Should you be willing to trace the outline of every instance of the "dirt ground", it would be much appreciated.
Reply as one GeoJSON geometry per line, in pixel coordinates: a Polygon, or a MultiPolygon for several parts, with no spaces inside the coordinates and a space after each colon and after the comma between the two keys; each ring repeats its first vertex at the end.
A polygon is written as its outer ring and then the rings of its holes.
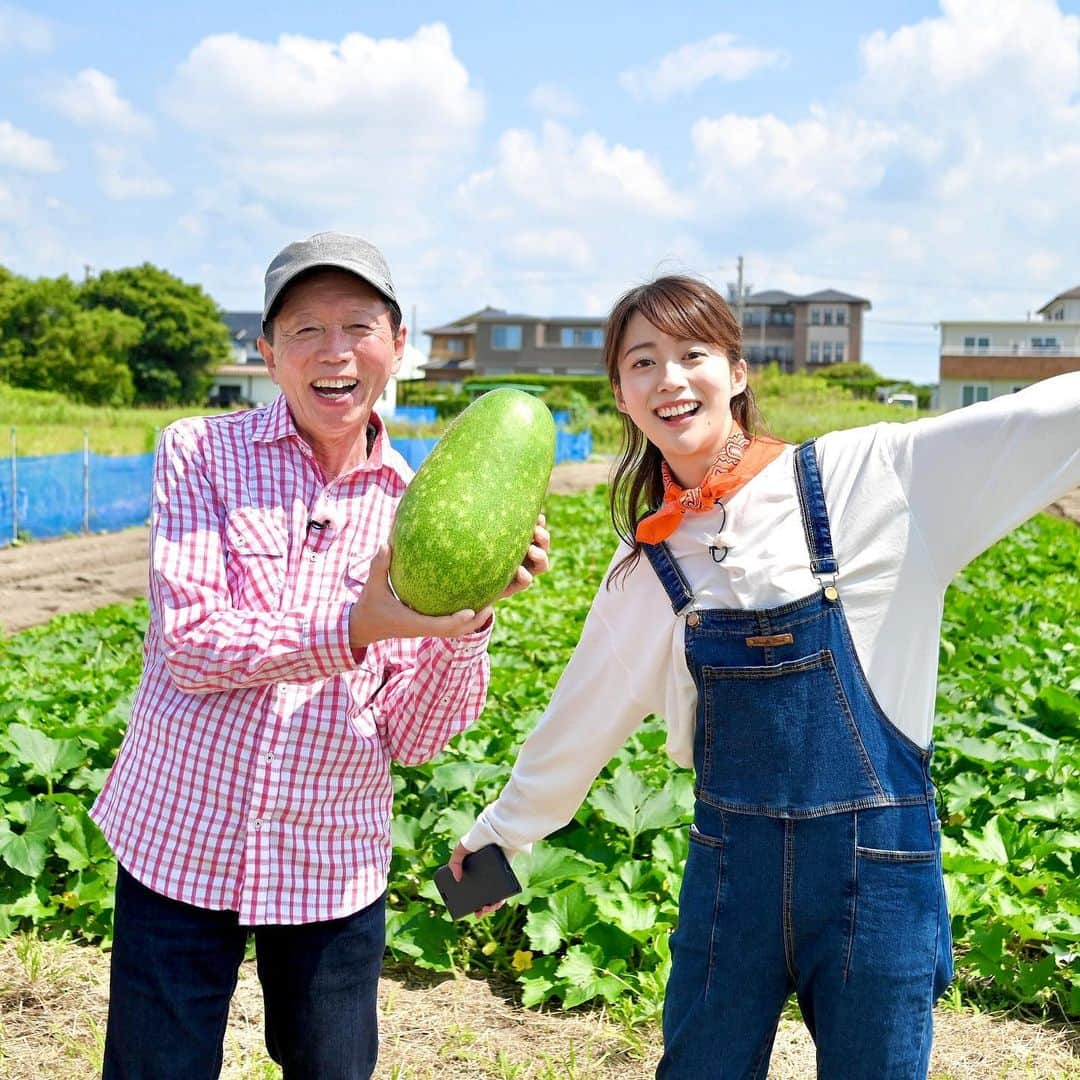
{"type": "MultiPolygon", "coordinates": [[[[88,610],[146,595],[148,529],[140,527],[116,533],[43,541],[0,549],[0,632],[12,633],[46,621],[58,614],[88,610]]],[[[556,465],[549,490],[557,495],[585,490],[607,482],[610,465],[606,460],[556,465]]],[[[1080,523],[1080,487],[1046,509],[1051,512],[1080,523]]]]}
{"type": "MultiPolygon", "coordinates": [[[[521,1008],[498,986],[465,977],[423,977],[415,972],[388,970],[380,983],[379,1001],[381,1048],[376,1080],[645,1080],[652,1076],[662,1046],[655,1027],[632,1027],[596,1010],[538,1012],[521,1008]]],[[[8,1080],[88,1080],[99,1075],[108,1003],[106,955],[92,947],[22,938],[0,944],[0,1075],[8,1080]]],[[[937,1009],[930,1080],[1076,1080],[1080,1075],[1075,1033],[998,1017],[937,1009]]],[[[243,964],[225,1039],[224,1080],[269,1080],[280,1075],[263,1050],[261,997],[253,962],[243,964]]],[[[782,1020],[769,1071],[770,1080],[810,1080],[814,1075],[814,1046],[800,1021],[782,1020]]]]}
{"type": "MultiPolygon", "coordinates": [[[[113,533],[33,542],[0,550],[0,631],[12,633],[49,620],[59,614],[88,610],[146,595],[147,579],[148,528],[140,527],[113,533]]],[[[607,481],[609,465],[605,460],[556,465],[549,490],[560,495],[588,489],[607,481]]]]}

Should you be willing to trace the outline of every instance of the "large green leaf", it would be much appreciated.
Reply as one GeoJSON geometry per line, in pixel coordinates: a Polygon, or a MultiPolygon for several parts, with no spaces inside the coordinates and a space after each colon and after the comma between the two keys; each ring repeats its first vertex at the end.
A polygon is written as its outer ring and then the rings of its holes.
{"type": "Polygon", "coordinates": [[[58,819],[57,813],[54,807],[40,799],[35,799],[19,808],[18,816],[25,825],[19,832],[13,831],[8,821],[0,822],[0,856],[7,865],[30,878],[36,878],[43,870],[58,819]]]}

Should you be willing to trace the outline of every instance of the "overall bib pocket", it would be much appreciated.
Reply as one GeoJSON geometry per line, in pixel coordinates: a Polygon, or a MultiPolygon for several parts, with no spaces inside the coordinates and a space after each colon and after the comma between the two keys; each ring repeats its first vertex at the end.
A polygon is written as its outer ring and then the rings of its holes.
{"type": "Polygon", "coordinates": [[[779,816],[806,817],[855,805],[870,805],[882,801],[883,793],[846,697],[830,650],[826,648],[799,659],[778,664],[749,667],[703,666],[705,717],[697,771],[698,799],[714,805],[779,816]]]}

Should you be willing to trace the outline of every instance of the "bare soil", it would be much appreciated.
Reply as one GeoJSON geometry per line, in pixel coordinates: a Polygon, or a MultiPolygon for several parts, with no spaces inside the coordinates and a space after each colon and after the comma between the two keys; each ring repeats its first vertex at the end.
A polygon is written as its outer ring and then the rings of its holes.
{"type": "MultiPolygon", "coordinates": [[[[467,977],[417,978],[414,972],[388,971],[381,981],[379,997],[381,1048],[376,1080],[474,1080],[504,1078],[526,1080],[644,1080],[652,1076],[661,1050],[659,1032],[652,1026],[631,1028],[596,1010],[537,1012],[520,1008],[502,987],[467,977]]],[[[94,947],[24,938],[0,945],[0,1075],[10,1080],[88,1080],[99,1075],[107,1008],[108,956],[94,947]]],[[[986,1014],[937,1010],[930,1080],[1078,1080],[1077,1033],[986,1014]]],[[[225,1080],[265,1080],[280,1076],[263,1049],[261,997],[253,962],[243,964],[225,1039],[225,1080]]],[[[782,1020],[769,1073],[771,1080],[807,1080],[814,1076],[814,1046],[800,1021],[782,1020]]]]}
{"type": "MultiPolygon", "coordinates": [[[[539,1012],[520,1008],[509,988],[470,978],[424,978],[413,972],[389,970],[380,983],[381,1053],[378,1080],[446,1080],[511,1077],[521,1080],[643,1080],[652,1076],[660,1050],[659,1032],[652,1026],[630,1028],[601,1011],[539,1012]]],[[[108,955],[92,947],[19,938],[0,944],[0,1076],[12,1080],[79,1080],[98,1076],[107,1008],[108,955]]],[[[86,610],[146,595],[148,530],[139,528],[118,533],[41,542],[0,550],[0,627],[10,633],[45,621],[61,613],[86,610]]],[[[1080,1037],[1074,1029],[1047,1027],[1007,1018],[938,1008],[931,1077],[940,1080],[1080,1080],[1080,1037]]],[[[229,1080],[261,1080],[280,1075],[262,1050],[262,1003],[252,963],[244,965],[230,1016],[223,1076],[229,1080]]],[[[800,1022],[785,1020],[781,1025],[770,1071],[772,1080],[804,1080],[814,1075],[813,1044],[800,1022]]],[[[607,461],[556,466],[550,490],[556,494],[584,490],[608,481],[607,461]]],[[[1047,510],[1080,523],[1080,488],[1047,510]]]]}
{"type": "MultiPolygon", "coordinates": [[[[84,611],[146,595],[148,576],[148,528],[140,527],[113,533],[38,541],[0,549],[0,631],[11,633],[45,622],[60,614],[84,611]]],[[[609,465],[604,461],[561,464],[554,469],[549,491],[562,494],[585,490],[607,482],[609,465]]]]}

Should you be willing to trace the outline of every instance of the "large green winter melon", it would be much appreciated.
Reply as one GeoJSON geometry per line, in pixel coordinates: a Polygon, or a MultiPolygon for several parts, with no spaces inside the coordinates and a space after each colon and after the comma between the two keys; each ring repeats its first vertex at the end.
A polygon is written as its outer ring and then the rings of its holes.
{"type": "Polygon", "coordinates": [[[466,609],[478,610],[493,601],[512,579],[529,546],[554,464],[555,426],[548,408],[531,394],[506,388],[489,391],[468,406],[448,427],[405,491],[392,526],[390,581],[397,596],[412,609],[428,615],[443,615],[466,609]]]}

